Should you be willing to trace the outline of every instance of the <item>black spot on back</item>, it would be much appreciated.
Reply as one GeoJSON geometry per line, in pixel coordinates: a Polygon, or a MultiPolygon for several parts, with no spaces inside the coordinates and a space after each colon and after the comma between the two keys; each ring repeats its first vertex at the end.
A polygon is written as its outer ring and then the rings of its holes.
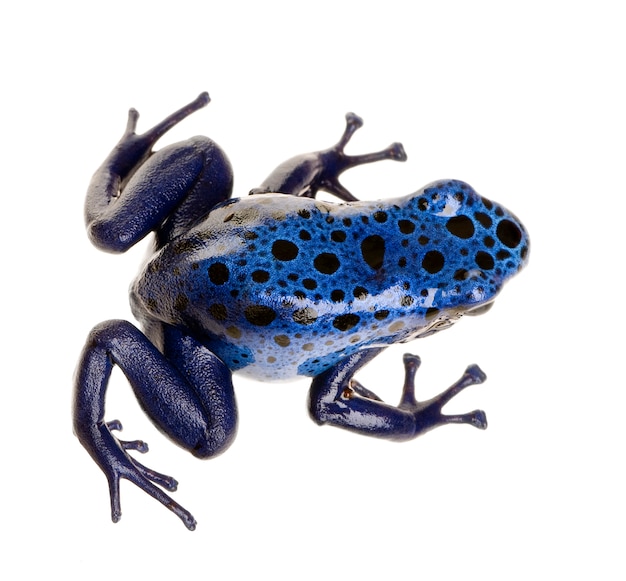
{"type": "Polygon", "coordinates": [[[252,305],[245,308],[244,314],[247,321],[256,326],[268,326],[276,317],[276,312],[270,307],[262,305],[252,305]]]}
{"type": "Polygon", "coordinates": [[[261,283],[267,282],[269,280],[270,276],[269,272],[268,272],[264,270],[257,270],[252,273],[252,278],[254,282],[261,283]]]}
{"type": "Polygon", "coordinates": [[[504,260],[507,258],[511,257],[511,253],[509,251],[505,250],[501,250],[497,252],[496,257],[499,260],[504,260]]]}
{"type": "Polygon", "coordinates": [[[333,290],[331,293],[331,299],[335,302],[340,302],[344,300],[345,296],[345,295],[344,291],[340,290],[333,290]]]}
{"type": "Polygon", "coordinates": [[[183,294],[178,294],[175,300],[174,307],[177,311],[182,311],[186,309],[189,303],[189,300],[187,296],[183,294]]]}
{"type": "Polygon", "coordinates": [[[475,260],[476,264],[483,270],[489,270],[493,269],[494,265],[494,260],[491,254],[482,251],[476,252],[475,260]]]}
{"type": "Polygon", "coordinates": [[[208,270],[209,277],[212,283],[218,285],[222,285],[228,281],[230,273],[228,267],[224,264],[220,262],[216,262],[211,265],[208,270]]]}
{"type": "Polygon", "coordinates": [[[488,214],[481,212],[476,212],[474,215],[478,222],[485,228],[490,228],[492,224],[492,220],[490,216],[488,214]]]}
{"type": "Polygon", "coordinates": [[[217,320],[222,321],[226,320],[227,316],[227,310],[224,304],[214,303],[209,308],[209,312],[213,318],[217,320]]]}
{"type": "Polygon", "coordinates": [[[428,273],[434,274],[438,272],[443,268],[445,261],[444,257],[439,251],[433,250],[426,253],[422,261],[422,266],[428,273]]]}
{"type": "Polygon", "coordinates": [[[458,237],[463,239],[467,239],[472,237],[474,233],[474,225],[471,219],[468,216],[462,215],[451,217],[445,225],[449,232],[458,237]]]}
{"type": "Polygon", "coordinates": [[[384,262],[385,250],[385,241],[380,235],[371,235],[364,239],[361,244],[361,253],[365,261],[371,268],[376,270],[381,268],[384,262]]]}
{"type": "Polygon", "coordinates": [[[353,296],[357,299],[359,299],[363,300],[364,299],[368,296],[368,290],[361,286],[358,286],[354,288],[353,292],[353,296]]]}
{"type": "Polygon", "coordinates": [[[415,229],[415,225],[412,221],[403,219],[398,221],[398,225],[400,230],[403,234],[411,234],[415,229]]]}
{"type": "Polygon", "coordinates": [[[521,240],[522,236],[521,230],[519,228],[514,222],[504,219],[499,222],[496,231],[497,236],[501,242],[510,248],[514,248],[518,246],[521,240]]]}
{"type": "Polygon", "coordinates": [[[315,257],[314,262],[314,267],[320,272],[324,274],[332,274],[337,271],[340,265],[339,260],[335,254],[329,253],[321,253],[315,257]]]}
{"type": "Polygon", "coordinates": [[[333,326],[337,329],[341,331],[345,331],[349,330],[353,328],[357,325],[361,318],[358,315],[349,313],[349,314],[340,315],[336,317],[333,321],[333,326]]]}
{"type": "Polygon", "coordinates": [[[296,258],[299,252],[298,247],[293,243],[287,240],[276,240],[272,246],[272,253],[277,260],[286,261],[290,261],[296,258]]]}

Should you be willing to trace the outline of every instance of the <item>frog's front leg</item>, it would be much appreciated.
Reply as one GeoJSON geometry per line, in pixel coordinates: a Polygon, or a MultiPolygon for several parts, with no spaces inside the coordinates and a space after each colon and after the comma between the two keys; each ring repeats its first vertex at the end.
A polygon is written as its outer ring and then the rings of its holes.
{"type": "Polygon", "coordinates": [[[94,327],[84,348],[75,377],[74,410],[74,430],[77,437],[106,475],[110,491],[112,521],[117,522],[121,516],[119,483],[122,477],[129,480],[176,514],[191,531],[197,523],[191,514],[174,501],[155,484],[174,492],[178,483],[173,479],[147,468],[135,460],[128,451],[147,452],[147,446],[141,441],[127,442],[117,439],[111,432],[121,428],[121,423],[104,421],[106,389],[113,365],[118,365],[128,379],[141,406],[159,429],[174,441],[200,458],[212,457],[224,451],[233,441],[236,433],[237,413],[230,371],[218,358],[191,337],[169,327],[164,329],[164,353],[159,352],[143,333],[127,321],[109,321],[94,327]]]}
{"type": "Polygon", "coordinates": [[[233,178],[230,163],[220,147],[207,137],[199,136],[167,146],[154,153],[152,148],[161,136],[189,115],[209,103],[208,93],[203,94],[141,135],[135,132],[139,113],[134,108],[129,111],[127,126],[121,139],[95,173],[90,183],[85,202],[85,219],[90,240],[100,249],[111,252],[124,252],[152,231],[156,231],[159,246],[188,229],[204,216],[217,204],[229,198],[232,191],[233,178]]]}
{"type": "Polygon", "coordinates": [[[469,385],[482,383],[487,377],[476,365],[471,365],[457,382],[439,395],[427,401],[417,402],[414,393],[414,377],[421,361],[416,355],[404,355],[405,381],[400,404],[396,407],[384,403],[373,393],[356,382],[353,377],[358,370],[380,353],[383,349],[367,349],[349,356],[313,380],[309,397],[309,411],[314,420],[321,424],[328,423],[367,435],[401,441],[412,439],[438,426],[451,423],[467,423],[484,430],[487,426],[485,413],[480,410],[458,415],[444,415],[441,410],[454,396],[469,385]]]}
{"type": "Polygon", "coordinates": [[[362,119],[353,113],[347,113],[346,118],[346,128],[339,142],[329,149],[317,152],[299,155],[284,162],[275,169],[258,188],[251,190],[250,194],[275,193],[281,193],[304,197],[314,198],[319,190],[323,190],[345,201],[354,201],[358,200],[339,181],[339,176],[346,170],[353,167],[382,160],[390,160],[404,161],[408,159],[401,143],[394,143],[386,149],[373,153],[353,156],[345,154],[344,149],[354,133],[363,123],[362,119]]]}

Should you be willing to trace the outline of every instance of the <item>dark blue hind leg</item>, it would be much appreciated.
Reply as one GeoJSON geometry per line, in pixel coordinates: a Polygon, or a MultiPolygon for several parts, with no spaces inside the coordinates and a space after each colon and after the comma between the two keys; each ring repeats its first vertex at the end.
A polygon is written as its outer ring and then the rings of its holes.
{"type": "Polygon", "coordinates": [[[130,323],[118,320],[101,323],[91,332],[80,359],[75,378],[74,409],[74,433],[106,475],[110,491],[112,520],[117,523],[121,515],[119,482],[122,477],[129,480],[176,514],[191,531],[197,523],[192,515],[172,499],[156,485],[174,492],[177,484],[174,479],[154,471],[137,462],[128,452],[132,450],[146,452],[148,447],[141,441],[125,442],[114,436],[111,431],[121,429],[120,422],[105,422],[105,393],[113,366],[118,365],[126,376],[141,406],[160,430],[178,444],[201,458],[212,457],[224,451],[233,441],[236,433],[237,413],[230,372],[220,360],[192,338],[172,329],[164,331],[165,355],[158,351],[145,335],[130,323]]]}
{"type": "Polygon", "coordinates": [[[305,197],[314,198],[319,190],[323,190],[345,201],[354,201],[358,200],[339,181],[339,176],[346,170],[353,167],[382,160],[406,161],[406,155],[401,143],[394,143],[384,150],[368,154],[353,156],[345,154],[344,149],[356,130],[361,127],[363,123],[362,119],[353,113],[347,113],[346,118],[346,128],[339,142],[331,148],[322,151],[300,155],[286,161],[279,165],[258,188],[252,190],[250,194],[258,194],[276,192],[305,197]]]}
{"type": "Polygon", "coordinates": [[[230,163],[221,149],[210,139],[200,136],[168,146],[153,154],[152,149],[158,139],[171,128],[193,112],[205,106],[209,101],[208,94],[203,93],[196,99],[144,133],[139,135],[135,131],[139,113],[132,108],[129,112],[128,123],[122,138],[93,176],[87,194],[85,206],[85,217],[90,239],[98,248],[112,252],[124,252],[151,231],[157,231],[157,242],[160,246],[176,235],[185,231],[209,212],[213,206],[231,197],[233,177],[230,163]]]}
{"type": "Polygon", "coordinates": [[[383,402],[375,394],[362,386],[352,378],[355,373],[383,350],[381,349],[367,349],[346,358],[313,380],[309,397],[309,411],[314,420],[321,424],[328,423],[367,435],[401,441],[412,439],[438,426],[453,423],[466,423],[484,430],[487,426],[485,414],[480,410],[458,415],[444,415],[441,410],[455,395],[470,385],[481,383],[487,378],[476,365],[469,366],[458,381],[439,395],[427,401],[419,402],[414,397],[414,377],[421,361],[416,355],[404,355],[405,382],[400,403],[396,408],[383,402]]]}

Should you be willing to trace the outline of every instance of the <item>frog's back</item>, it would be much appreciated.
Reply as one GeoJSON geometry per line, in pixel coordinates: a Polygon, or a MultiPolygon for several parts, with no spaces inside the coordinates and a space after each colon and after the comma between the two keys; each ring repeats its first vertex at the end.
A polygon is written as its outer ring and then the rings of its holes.
{"type": "Polygon", "coordinates": [[[527,243],[523,227],[504,210],[483,199],[461,181],[435,183],[411,196],[384,201],[337,204],[279,194],[252,196],[231,201],[214,209],[201,224],[160,251],[146,266],[133,287],[134,302],[143,317],[189,328],[234,370],[241,369],[260,379],[279,379],[298,375],[317,375],[343,357],[359,349],[412,339],[449,325],[465,311],[492,301],[505,279],[515,273],[526,259],[527,243]]]}

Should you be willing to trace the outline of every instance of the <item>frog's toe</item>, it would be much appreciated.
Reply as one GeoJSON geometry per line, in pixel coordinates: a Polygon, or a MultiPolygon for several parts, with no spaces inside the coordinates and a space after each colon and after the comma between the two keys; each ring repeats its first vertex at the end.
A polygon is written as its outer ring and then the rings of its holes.
{"type": "MultiPolygon", "coordinates": [[[[119,438],[115,438],[119,444],[123,447],[124,450],[133,450],[137,451],[141,453],[147,453],[149,450],[147,443],[141,440],[128,441],[120,440],[119,438]]],[[[122,431],[123,429],[122,423],[117,419],[104,423],[110,432],[115,431],[122,431]]]]}
{"type": "Polygon", "coordinates": [[[146,479],[172,492],[176,491],[178,486],[178,481],[172,477],[153,470],[133,459],[133,463],[136,468],[146,479]]]}
{"type": "Polygon", "coordinates": [[[133,450],[143,454],[147,453],[149,450],[147,443],[141,440],[125,441],[119,440],[120,445],[122,446],[124,450],[133,450]]]}
{"type": "Polygon", "coordinates": [[[397,161],[405,161],[409,158],[406,153],[402,144],[398,142],[394,142],[387,150],[389,154],[389,159],[397,161]]]}
{"type": "Polygon", "coordinates": [[[479,429],[486,429],[488,426],[486,414],[483,410],[476,410],[470,414],[470,419],[469,423],[473,425],[479,429]]]}
{"type": "Polygon", "coordinates": [[[459,423],[468,424],[483,430],[487,428],[488,426],[486,415],[483,410],[473,410],[475,411],[463,414],[451,415],[447,415],[441,414],[441,423],[459,423]]]}
{"type": "Polygon", "coordinates": [[[486,374],[482,370],[478,365],[472,364],[467,368],[465,373],[469,375],[472,379],[475,384],[483,383],[487,378],[486,374]]]}
{"type": "Polygon", "coordinates": [[[120,521],[122,515],[121,506],[120,492],[119,485],[119,477],[115,476],[109,477],[108,475],[109,489],[110,493],[111,511],[111,519],[114,524],[120,521]]]}

